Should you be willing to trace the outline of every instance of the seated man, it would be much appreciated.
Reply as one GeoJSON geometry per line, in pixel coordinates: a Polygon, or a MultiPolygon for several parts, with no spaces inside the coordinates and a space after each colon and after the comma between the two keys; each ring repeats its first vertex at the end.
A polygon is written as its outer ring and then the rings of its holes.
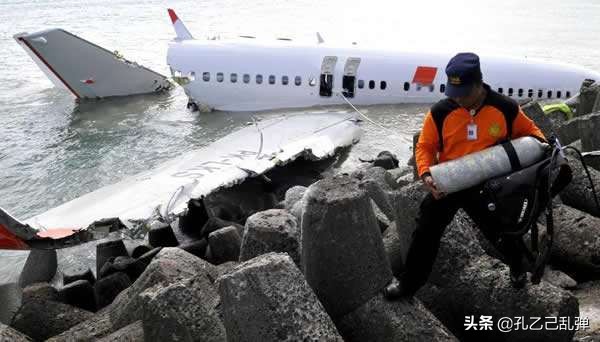
{"type": "MultiPolygon", "coordinates": [[[[449,61],[445,72],[449,78],[444,92],[448,97],[435,104],[425,118],[422,130],[415,151],[418,174],[430,192],[422,201],[413,242],[409,250],[406,262],[406,271],[401,280],[401,294],[410,297],[427,281],[437,254],[441,238],[446,227],[452,220],[458,209],[463,208],[476,223],[484,222],[484,213],[477,204],[477,187],[446,195],[437,190],[428,168],[438,160],[443,163],[487,148],[507,139],[513,139],[525,136],[532,136],[545,140],[543,133],[523,112],[515,101],[496,92],[483,82],[478,55],[471,53],[460,53],[449,61]]],[[[493,241],[504,256],[511,269],[511,281],[515,287],[523,287],[527,279],[521,264],[523,254],[516,238],[503,237],[499,239],[499,232],[490,231],[480,224],[481,230],[487,238],[493,241]]]]}

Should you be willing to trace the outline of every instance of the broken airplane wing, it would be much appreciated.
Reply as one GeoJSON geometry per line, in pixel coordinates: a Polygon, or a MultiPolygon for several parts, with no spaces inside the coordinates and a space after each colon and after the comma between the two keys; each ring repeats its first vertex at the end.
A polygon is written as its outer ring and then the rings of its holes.
{"type": "Polygon", "coordinates": [[[58,87],[68,90],[78,99],[94,99],[115,96],[123,96],[159,92],[171,88],[172,84],[166,77],[147,68],[125,59],[116,52],[114,53],[79,37],[62,29],[51,29],[30,34],[22,33],[14,35],[14,39],[18,42],[50,80],[58,87]]]}
{"type": "Polygon", "coordinates": [[[93,225],[88,229],[91,223],[100,219],[117,217],[123,222],[149,218],[158,210],[162,217],[182,213],[190,199],[199,198],[219,189],[240,183],[247,178],[262,174],[278,166],[284,165],[300,157],[312,159],[323,159],[334,155],[339,148],[351,146],[359,140],[362,132],[356,121],[347,113],[316,113],[312,114],[296,114],[263,121],[241,129],[203,148],[189,152],[154,169],[97,190],[22,222],[0,209],[0,249],[61,248],[102,237],[93,225]]]}

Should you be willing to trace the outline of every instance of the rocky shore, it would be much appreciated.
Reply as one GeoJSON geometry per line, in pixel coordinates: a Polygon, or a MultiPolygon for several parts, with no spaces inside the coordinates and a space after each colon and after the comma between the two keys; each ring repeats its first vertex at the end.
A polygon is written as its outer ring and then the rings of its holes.
{"type": "MultiPolygon", "coordinates": [[[[555,234],[550,263],[540,284],[515,290],[510,284],[508,267],[501,261],[493,245],[483,239],[466,214],[460,212],[445,232],[430,279],[414,298],[387,299],[381,290],[401,274],[411,240],[419,204],[426,192],[408,165],[399,167],[390,154],[383,154],[349,174],[318,176],[273,191],[247,181],[242,197],[227,191],[199,200],[191,200],[185,215],[168,221],[155,220],[148,223],[149,233],[142,239],[128,239],[117,234],[108,239],[59,251],[32,251],[20,279],[15,313],[9,322],[0,323],[0,341],[326,341],[600,341],[600,265],[600,211],[595,205],[586,173],[574,155],[568,155],[574,174],[573,181],[555,202],[555,234]],[[479,323],[481,316],[491,316],[495,322],[502,317],[556,317],[575,322],[580,316],[589,318],[590,328],[585,330],[565,329],[515,329],[502,333],[495,325],[488,329],[466,329],[469,316],[479,323]]],[[[576,105],[576,117],[567,121],[559,112],[547,116],[536,102],[524,106],[525,112],[549,135],[557,135],[564,144],[578,144],[586,151],[600,149],[596,126],[600,123],[600,113],[587,113],[588,103],[576,105]]],[[[591,178],[600,187],[600,164],[589,158],[591,178]]],[[[593,99],[586,87],[583,100],[600,102],[599,89],[593,99]]],[[[99,224],[119,225],[118,220],[109,220],[99,224]]]]}

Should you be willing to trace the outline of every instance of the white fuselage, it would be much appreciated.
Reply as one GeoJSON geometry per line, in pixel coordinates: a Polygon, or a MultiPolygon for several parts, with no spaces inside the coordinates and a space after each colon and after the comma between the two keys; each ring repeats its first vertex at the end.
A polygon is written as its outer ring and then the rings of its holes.
{"type": "MultiPolygon", "coordinates": [[[[433,103],[444,97],[443,88],[446,82],[445,67],[452,54],[432,54],[385,50],[366,49],[357,46],[335,47],[324,44],[302,45],[288,41],[263,42],[249,37],[239,40],[190,40],[174,41],[169,44],[167,61],[175,78],[181,80],[186,93],[194,103],[214,110],[241,111],[293,108],[342,104],[346,101],[338,94],[344,94],[352,104],[359,105],[414,103],[433,103]],[[418,67],[425,67],[429,72],[417,72],[418,67]]],[[[576,94],[585,78],[600,80],[600,74],[577,66],[549,63],[534,60],[481,56],[482,70],[486,82],[494,89],[517,100],[534,99],[565,99],[576,94]]]]}

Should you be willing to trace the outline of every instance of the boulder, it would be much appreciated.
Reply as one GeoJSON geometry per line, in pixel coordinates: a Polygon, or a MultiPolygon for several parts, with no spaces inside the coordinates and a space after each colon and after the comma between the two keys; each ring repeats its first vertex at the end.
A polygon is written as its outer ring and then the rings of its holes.
{"type": "Polygon", "coordinates": [[[578,284],[575,280],[566,274],[558,270],[553,270],[550,266],[546,266],[542,280],[547,282],[557,287],[565,289],[571,290],[576,288],[578,284]]]}
{"type": "Polygon", "coordinates": [[[240,263],[238,262],[231,261],[216,266],[217,272],[217,278],[229,273],[235,269],[240,263]]]}
{"type": "Polygon", "coordinates": [[[2,323],[0,323],[0,341],[5,342],[21,342],[32,341],[29,337],[18,331],[2,323]]]}
{"type": "Polygon", "coordinates": [[[393,274],[399,276],[404,272],[404,264],[406,255],[406,251],[402,247],[396,224],[394,221],[389,228],[383,233],[383,245],[390,263],[393,274]]]}
{"type": "Polygon", "coordinates": [[[257,256],[271,252],[283,252],[288,253],[295,263],[299,265],[300,259],[299,236],[299,228],[295,217],[285,210],[279,209],[272,209],[254,214],[247,219],[241,246],[239,260],[244,261],[251,259],[257,256]]]}
{"type": "Polygon", "coordinates": [[[115,331],[111,322],[109,311],[103,310],[94,315],[90,318],[53,337],[47,340],[50,342],[62,342],[85,341],[93,341],[108,335],[115,331]]]}
{"type": "Polygon", "coordinates": [[[204,257],[206,250],[208,246],[208,242],[207,239],[203,238],[202,239],[193,241],[180,245],[179,248],[180,248],[187,252],[200,258],[204,257]]]}
{"type": "Polygon", "coordinates": [[[580,90],[579,98],[579,102],[576,113],[579,116],[585,115],[591,113],[594,109],[599,97],[600,91],[600,84],[594,82],[594,81],[598,82],[599,80],[588,80],[586,79],[583,83],[580,90]]]}
{"type": "Polygon", "coordinates": [[[600,128],[600,113],[594,113],[589,115],[585,121],[585,124],[580,123],[579,131],[582,144],[582,151],[586,152],[600,150],[600,135],[597,134],[600,128]]]}
{"type": "Polygon", "coordinates": [[[95,298],[97,306],[99,309],[104,307],[108,305],[113,302],[117,295],[127,288],[132,284],[130,279],[125,273],[121,272],[117,272],[100,279],[96,283],[94,287],[95,298]]]}
{"type": "Polygon", "coordinates": [[[8,283],[0,285],[0,322],[6,324],[10,324],[15,314],[21,306],[21,298],[23,290],[18,283],[8,283]]]}
{"type": "MultiPolygon", "coordinates": [[[[564,204],[593,215],[600,218],[600,208],[597,207],[590,184],[590,181],[578,157],[571,151],[567,150],[569,164],[573,172],[573,178],[571,182],[560,194],[560,198],[564,204]]],[[[588,167],[589,172],[593,182],[596,187],[597,194],[600,196],[600,171],[588,167]]]]}
{"type": "Polygon", "coordinates": [[[150,230],[148,233],[148,240],[150,245],[154,247],[176,247],[179,243],[171,226],[167,223],[158,221],[154,221],[150,226],[150,230]]]}
{"type": "Polygon", "coordinates": [[[150,341],[145,338],[144,333],[143,326],[141,321],[137,321],[112,333],[100,339],[96,340],[96,342],[139,342],[150,341]]]}
{"type": "Polygon", "coordinates": [[[204,204],[204,198],[202,197],[198,199],[191,199],[188,203],[188,208],[185,214],[180,218],[179,222],[179,226],[183,232],[187,234],[196,235],[201,233],[202,228],[205,224],[209,217],[206,208],[204,204]]]}
{"type": "Polygon", "coordinates": [[[32,300],[59,301],[59,295],[57,290],[53,286],[48,283],[36,283],[30,285],[23,289],[22,294],[22,299],[21,299],[23,303],[32,300]]]}
{"type": "MultiPolygon", "coordinates": [[[[542,282],[538,285],[527,284],[524,289],[516,289],[510,284],[508,267],[496,259],[486,256],[476,257],[468,266],[456,271],[447,283],[419,290],[419,297],[438,318],[462,341],[571,341],[575,331],[561,330],[554,331],[548,330],[514,330],[504,333],[497,329],[473,331],[465,329],[465,318],[474,316],[476,324],[483,315],[492,317],[494,324],[502,317],[525,317],[526,321],[533,317],[568,317],[572,322],[579,314],[578,303],[576,298],[569,292],[558,288],[546,282],[542,282]]],[[[525,323],[533,324],[532,320],[525,323]]]]}
{"type": "Polygon", "coordinates": [[[539,103],[540,102],[532,101],[522,107],[523,112],[532,120],[533,120],[537,127],[541,130],[545,137],[556,136],[557,134],[558,128],[546,114],[539,103]]]}
{"type": "Polygon", "coordinates": [[[297,202],[301,200],[303,196],[306,191],[307,187],[303,186],[293,186],[286,191],[284,199],[284,209],[291,211],[293,207],[297,202]]]}
{"type": "Polygon", "coordinates": [[[573,293],[578,299],[580,312],[579,314],[581,318],[585,318],[589,319],[589,329],[581,329],[576,332],[576,339],[573,341],[588,341],[586,342],[598,341],[598,337],[600,337],[600,281],[592,281],[580,285],[578,289],[574,290],[573,293]]]}
{"type": "Polygon", "coordinates": [[[156,286],[150,288],[141,293],[140,298],[144,301],[143,320],[144,335],[147,341],[227,341],[225,328],[218,315],[216,309],[220,302],[220,298],[213,285],[206,277],[199,276],[187,279],[170,285],[166,287],[156,286]]]}
{"type": "Polygon", "coordinates": [[[309,187],[306,194],[306,205],[302,220],[302,258],[301,262],[306,279],[329,314],[334,320],[356,309],[381,291],[393,278],[390,265],[383,246],[382,237],[366,190],[358,185],[360,181],[347,175],[340,175],[318,181],[309,187]]]}
{"type": "Polygon", "coordinates": [[[126,249],[122,239],[117,240],[113,240],[101,243],[96,246],[96,274],[99,274],[101,269],[108,260],[120,256],[129,256],[126,249]]]}
{"type": "Polygon", "coordinates": [[[583,281],[600,277],[600,218],[595,217],[573,208],[563,205],[559,205],[553,209],[554,224],[555,228],[554,241],[551,254],[551,263],[556,267],[571,275],[579,281],[583,281]]]}
{"type": "Polygon", "coordinates": [[[57,267],[57,254],[55,250],[48,250],[32,249],[29,254],[25,264],[21,272],[19,279],[19,283],[22,288],[35,283],[44,282],[50,282],[56,273],[57,267]]]}
{"type": "Polygon", "coordinates": [[[431,312],[430,313],[418,299],[390,301],[385,299],[383,295],[379,294],[357,309],[341,318],[336,324],[341,335],[346,342],[379,341],[424,341],[459,341],[431,312]]]}
{"type": "Polygon", "coordinates": [[[151,263],[153,259],[162,249],[162,247],[156,247],[145,253],[136,259],[138,261],[142,263],[146,267],[151,263]]]}
{"type": "Polygon", "coordinates": [[[79,323],[93,317],[92,313],[63,303],[41,300],[31,300],[24,303],[15,316],[11,326],[35,340],[44,340],[61,333],[79,323]]]}
{"type": "Polygon", "coordinates": [[[240,236],[244,235],[243,234],[244,227],[234,222],[226,220],[216,217],[210,217],[206,222],[202,229],[201,234],[202,237],[208,238],[209,234],[220,229],[232,226],[236,227],[240,236]]]}
{"type": "Polygon", "coordinates": [[[66,285],[79,280],[87,280],[92,286],[95,282],[96,278],[94,274],[90,268],[84,265],[80,264],[76,264],[65,267],[62,271],[63,277],[63,284],[66,285]]]}
{"type": "Polygon", "coordinates": [[[229,226],[215,231],[209,234],[208,241],[212,255],[212,263],[218,264],[229,261],[237,261],[240,255],[241,238],[237,228],[233,226],[229,226]]]}
{"type": "Polygon", "coordinates": [[[96,309],[95,293],[93,285],[89,281],[85,280],[77,280],[77,281],[70,283],[66,285],[57,292],[61,302],[83,309],[89,311],[95,311],[96,309]]]}
{"type": "Polygon", "coordinates": [[[269,253],[252,259],[241,264],[231,272],[219,278],[217,283],[222,300],[224,319],[228,341],[301,341],[312,340],[343,341],[330,317],[325,313],[323,305],[319,301],[303,277],[300,271],[289,256],[285,254],[269,253]]]}
{"type": "Polygon", "coordinates": [[[137,258],[152,250],[152,247],[147,245],[141,244],[136,246],[132,249],[132,250],[130,254],[132,258],[137,258]]]}
{"type": "Polygon", "coordinates": [[[119,329],[134,322],[143,318],[143,300],[139,295],[145,290],[154,286],[166,286],[191,277],[207,277],[212,283],[216,278],[217,272],[215,266],[178,248],[163,248],[154,258],[141,276],[127,289],[118,295],[110,306],[107,308],[110,312],[111,321],[114,325],[114,329],[119,329]]]}
{"type": "Polygon", "coordinates": [[[388,185],[393,189],[397,189],[409,184],[413,182],[413,178],[412,171],[408,166],[393,169],[385,171],[385,179],[388,185]]]}
{"type": "Polygon", "coordinates": [[[137,260],[131,257],[127,256],[120,256],[112,260],[107,261],[101,269],[98,275],[98,278],[103,278],[115,273],[122,272],[126,274],[131,281],[135,281],[143,272],[147,266],[146,262],[143,260],[137,260]]]}

